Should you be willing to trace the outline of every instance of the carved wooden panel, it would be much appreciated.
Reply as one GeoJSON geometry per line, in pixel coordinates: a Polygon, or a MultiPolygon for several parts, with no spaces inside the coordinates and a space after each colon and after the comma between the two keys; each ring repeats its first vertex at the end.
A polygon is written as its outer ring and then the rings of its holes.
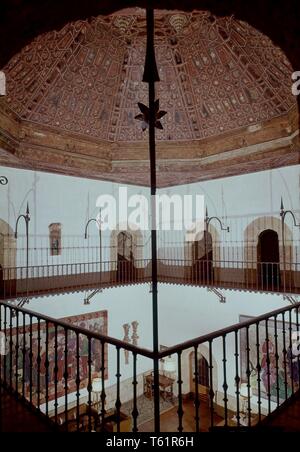
{"type": "MultiPolygon", "coordinates": [[[[54,127],[60,130],[114,142],[146,141],[147,134],[142,132],[140,124],[133,119],[138,112],[137,102],[147,103],[147,86],[142,81],[146,41],[145,15],[142,9],[131,9],[120,13],[67,24],[63,29],[41,35],[11,60],[5,68],[8,94],[6,102],[19,117],[31,122],[54,127]]],[[[161,108],[169,113],[163,120],[164,130],[157,132],[157,139],[166,141],[197,140],[218,135],[255,124],[283,115],[297,104],[291,92],[291,67],[281,50],[275,47],[271,40],[247,24],[231,17],[215,18],[207,12],[181,13],[156,12],[156,53],[161,82],[157,84],[157,95],[160,99],[161,108]]]]}

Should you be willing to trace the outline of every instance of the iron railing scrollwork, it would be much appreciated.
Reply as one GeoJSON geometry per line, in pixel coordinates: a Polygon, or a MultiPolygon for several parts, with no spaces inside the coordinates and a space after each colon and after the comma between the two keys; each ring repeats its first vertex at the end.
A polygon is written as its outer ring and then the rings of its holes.
{"type": "Polygon", "coordinates": [[[0,176],[0,185],[6,185],[8,184],[8,180],[7,177],[4,176],[0,176]]]}

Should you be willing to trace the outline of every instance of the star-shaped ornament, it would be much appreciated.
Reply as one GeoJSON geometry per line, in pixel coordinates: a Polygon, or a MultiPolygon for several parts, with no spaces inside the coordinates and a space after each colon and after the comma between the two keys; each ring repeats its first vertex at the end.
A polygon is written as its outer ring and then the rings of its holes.
{"type": "MultiPolygon", "coordinates": [[[[135,117],[136,120],[142,121],[142,130],[145,131],[149,126],[149,114],[150,116],[149,108],[143,104],[138,102],[138,106],[141,112],[142,113],[136,116],[135,117]]],[[[160,111],[159,108],[159,100],[158,98],[155,102],[155,127],[163,131],[163,127],[161,123],[160,119],[168,113],[165,111],[160,111]]]]}

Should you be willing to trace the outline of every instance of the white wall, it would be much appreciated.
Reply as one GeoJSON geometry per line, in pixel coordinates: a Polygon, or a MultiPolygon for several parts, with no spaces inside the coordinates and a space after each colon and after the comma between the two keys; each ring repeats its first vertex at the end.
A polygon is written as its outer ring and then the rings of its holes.
{"type": "Polygon", "coordinates": [[[300,210],[299,184],[300,166],[296,165],[279,169],[270,170],[213,180],[174,187],[162,190],[163,192],[172,193],[203,194],[209,211],[209,215],[226,216],[232,217],[233,216],[241,217],[251,215],[278,214],[280,209],[280,201],[282,196],[286,209],[300,210]]]}
{"type": "Polygon", "coordinates": [[[265,294],[225,290],[220,290],[226,297],[226,303],[223,304],[219,302],[217,296],[203,288],[199,288],[183,286],[163,285],[162,283],[159,290],[160,321],[161,333],[160,343],[169,346],[189,340],[223,328],[238,323],[240,315],[257,316],[276,309],[282,308],[287,305],[282,296],[271,294],[265,294]]]}
{"type": "MultiPolygon", "coordinates": [[[[1,174],[5,175],[9,180],[9,184],[1,189],[0,211],[2,219],[6,221],[14,228],[16,217],[21,213],[25,213],[27,201],[29,203],[32,217],[31,228],[31,235],[48,234],[48,224],[57,222],[62,223],[64,235],[83,235],[85,223],[89,217],[97,215],[99,210],[96,206],[96,199],[102,194],[108,194],[117,195],[120,184],[95,180],[65,176],[39,172],[0,167],[1,174]]],[[[142,187],[127,186],[129,195],[134,194],[143,194],[147,196],[149,190],[142,187]]]]}
{"type": "MultiPolygon", "coordinates": [[[[82,235],[85,222],[89,217],[97,214],[96,201],[97,197],[103,193],[117,195],[119,184],[31,171],[0,167],[1,173],[9,179],[9,184],[1,189],[0,210],[2,219],[6,221],[14,228],[16,217],[25,211],[27,202],[29,202],[32,216],[31,234],[48,234],[48,227],[50,223],[59,222],[63,224],[63,230],[66,235],[82,235]]],[[[240,217],[252,215],[278,215],[280,208],[280,200],[283,196],[285,208],[300,212],[299,184],[300,166],[287,167],[255,173],[180,186],[159,190],[160,194],[203,194],[210,215],[226,216],[231,217],[235,216],[240,217]]],[[[142,194],[148,197],[149,189],[141,187],[127,186],[129,195],[134,194],[142,194]]]]}
{"type": "MultiPolygon", "coordinates": [[[[54,223],[62,223],[62,245],[71,249],[61,256],[49,256],[49,249],[42,253],[38,261],[34,257],[38,253],[30,252],[30,265],[41,265],[42,261],[46,265],[69,262],[85,262],[86,255],[83,250],[76,252],[72,248],[94,246],[94,251],[89,256],[90,261],[99,261],[98,248],[98,232],[94,222],[89,226],[89,241],[84,241],[84,233],[87,220],[94,217],[99,213],[99,209],[96,205],[97,199],[100,195],[106,194],[115,196],[118,200],[119,187],[124,185],[108,182],[64,176],[47,173],[0,167],[1,174],[5,175],[9,181],[7,186],[1,187],[0,210],[0,218],[10,225],[14,231],[17,216],[25,213],[27,202],[29,203],[31,217],[30,226],[30,248],[49,248],[49,224],[54,223]]],[[[17,266],[25,266],[25,228],[22,220],[19,227],[17,266]]],[[[110,246],[110,233],[102,233],[103,260],[110,260],[110,253],[104,249],[110,246]]],[[[149,198],[149,188],[127,186],[128,197],[134,194],[143,195],[149,198]]]]}

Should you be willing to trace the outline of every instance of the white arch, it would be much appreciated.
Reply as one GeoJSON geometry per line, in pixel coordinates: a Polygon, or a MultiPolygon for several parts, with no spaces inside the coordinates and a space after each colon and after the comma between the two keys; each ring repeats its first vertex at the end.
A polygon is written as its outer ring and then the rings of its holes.
{"type": "MultiPolygon", "coordinates": [[[[189,348],[191,349],[184,350],[182,354],[182,370],[183,390],[183,394],[187,394],[190,392],[192,375],[190,375],[191,370],[190,367],[190,358],[192,354],[194,357],[194,348],[189,348]]],[[[213,354],[212,357],[213,375],[212,388],[216,394],[218,390],[218,364],[213,354]]],[[[208,363],[210,363],[209,350],[208,346],[202,344],[198,346],[198,351],[199,359],[202,355],[206,359],[208,363]]]]}
{"type": "MultiPolygon", "coordinates": [[[[247,227],[244,232],[244,255],[245,267],[249,269],[255,269],[257,266],[257,246],[259,235],[264,231],[268,229],[275,231],[278,235],[279,245],[280,269],[283,270],[284,264],[284,256],[282,238],[282,231],[281,220],[278,218],[270,216],[265,216],[254,219],[247,227]]],[[[285,259],[286,263],[293,263],[293,235],[291,230],[286,223],[285,226],[284,232],[285,238],[285,259]]]]}
{"type": "Polygon", "coordinates": [[[144,267],[143,258],[144,260],[143,239],[143,235],[140,229],[134,224],[124,222],[126,223],[119,223],[116,229],[111,232],[110,243],[110,250],[111,270],[117,270],[117,263],[118,241],[118,236],[120,232],[125,231],[131,234],[133,239],[133,248],[132,250],[136,268],[140,268],[144,267]]]}
{"type": "MultiPolygon", "coordinates": [[[[221,255],[220,246],[220,236],[219,232],[214,225],[210,224],[208,231],[211,235],[212,239],[213,261],[216,261],[216,265],[220,260],[221,255]]],[[[193,241],[190,240],[187,234],[185,239],[184,252],[185,261],[192,263],[193,257],[193,244],[197,241],[203,239],[203,232],[198,232],[195,237],[193,241]]],[[[201,222],[197,222],[195,230],[200,230],[201,222]]]]}
{"type": "Polygon", "coordinates": [[[4,268],[16,268],[16,240],[14,236],[14,232],[8,223],[1,219],[0,220],[0,265],[4,268]]]}

